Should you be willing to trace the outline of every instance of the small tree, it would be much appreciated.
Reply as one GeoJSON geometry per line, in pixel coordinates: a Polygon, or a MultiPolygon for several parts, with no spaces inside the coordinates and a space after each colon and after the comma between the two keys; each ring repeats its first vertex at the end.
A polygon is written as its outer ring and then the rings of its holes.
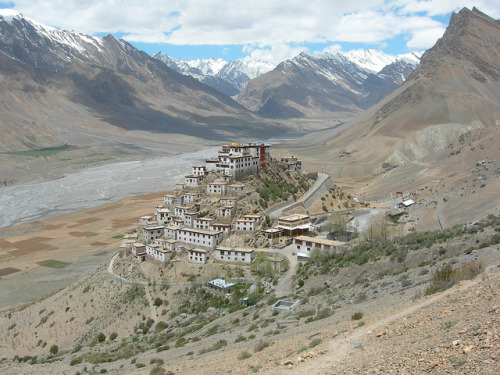
{"type": "Polygon", "coordinates": [[[102,332],[98,334],[97,338],[98,342],[102,342],[106,340],[106,337],[102,332]]]}
{"type": "Polygon", "coordinates": [[[52,345],[50,348],[50,353],[54,355],[58,353],[58,346],[56,345],[52,345]]]}
{"type": "Polygon", "coordinates": [[[154,305],[157,307],[161,306],[163,303],[162,299],[158,297],[156,297],[154,301],[154,305]]]}

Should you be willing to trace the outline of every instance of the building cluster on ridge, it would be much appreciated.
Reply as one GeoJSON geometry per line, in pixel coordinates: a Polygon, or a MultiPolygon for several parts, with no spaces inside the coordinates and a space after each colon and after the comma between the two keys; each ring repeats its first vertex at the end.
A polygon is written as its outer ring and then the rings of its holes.
{"type": "MultiPolygon", "coordinates": [[[[206,160],[206,165],[193,166],[190,174],[177,184],[175,190],[164,195],[163,204],[156,206],[153,214],[140,217],[137,232],[124,236],[121,246],[139,260],[150,259],[164,263],[168,262],[175,253],[187,252],[187,260],[191,263],[205,264],[210,258],[222,262],[249,264],[255,259],[255,249],[226,247],[221,245],[224,238],[235,232],[246,233],[255,233],[259,231],[268,241],[270,245],[291,243],[293,238],[310,233],[312,228],[309,215],[297,214],[280,217],[276,227],[263,229],[263,214],[248,213],[236,218],[236,209],[239,200],[247,194],[245,183],[238,182],[243,178],[258,173],[262,165],[271,161],[270,146],[263,143],[252,143],[244,144],[233,143],[222,146],[217,158],[206,160]]],[[[300,171],[300,161],[292,157],[281,161],[290,170],[300,171]]],[[[307,236],[309,245],[303,252],[308,254],[314,246],[309,242],[315,240],[307,236]]],[[[317,244],[323,248],[327,244],[317,244]]],[[[299,243],[297,249],[302,251],[299,243]]]]}

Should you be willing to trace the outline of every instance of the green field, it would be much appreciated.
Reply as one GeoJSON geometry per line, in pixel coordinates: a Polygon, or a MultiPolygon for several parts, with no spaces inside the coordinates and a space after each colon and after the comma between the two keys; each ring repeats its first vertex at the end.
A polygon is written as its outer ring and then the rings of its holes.
{"type": "Polygon", "coordinates": [[[65,267],[71,263],[69,263],[58,261],[53,261],[43,264],[44,267],[54,268],[56,269],[60,269],[65,267]]]}
{"type": "Polygon", "coordinates": [[[78,147],[65,144],[60,146],[54,147],[45,148],[29,150],[18,151],[2,152],[2,154],[15,155],[21,156],[36,157],[40,157],[49,156],[57,154],[61,152],[72,150],[78,147]]]}

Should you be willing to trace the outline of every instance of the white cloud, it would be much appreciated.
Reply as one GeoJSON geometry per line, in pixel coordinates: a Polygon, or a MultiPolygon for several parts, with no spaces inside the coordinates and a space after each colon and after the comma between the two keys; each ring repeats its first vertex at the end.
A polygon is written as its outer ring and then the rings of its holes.
{"type": "Polygon", "coordinates": [[[440,27],[436,27],[434,28],[428,28],[415,30],[410,40],[406,44],[409,50],[420,50],[427,49],[433,46],[438,39],[443,35],[445,29],[440,27]]]}
{"type": "Polygon", "coordinates": [[[39,0],[13,0],[15,9],[38,21],[49,25],[91,34],[102,32],[114,33],[123,32],[128,41],[152,43],[169,43],[177,45],[252,45],[252,54],[265,56],[275,53],[285,56],[298,51],[305,51],[306,47],[296,47],[310,43],[325,43],[325,47],[333,43],[354,42],[384,45],[396,36],[404,36],[409,39],[407,46],[425,48],[431,46],[446,26],[431,18],[458,10],[464,6],[471,8],[474,4],[481,10],[494,17],[500,16],[500,2],[493,0],[361,0],[341,1],[317,0],[312,3],[308,0],[283,1],[279,0],[172,0],[165,1],[151,0],[39,0]]]}
{"type": "Polygon", "coordinates": [[[341,45],[337,44],[333,44],[323,49],[321,52],[324,53],[334,54],[342,50],[342,49],[341,45]]]}
{"type": "Polygon", "coordinates": [[[246,59],[256,60],[260,60],[271,64],[276,65],[282,61],[293,58],[303,52],[310,52],[307,48],[302,46],[296,47],[292,47],[287,44],[284,43],[280,44],[266,47],[262,46],[250,45],[246,45],[242,48],[243,52],[247,55],[246,59]]]}

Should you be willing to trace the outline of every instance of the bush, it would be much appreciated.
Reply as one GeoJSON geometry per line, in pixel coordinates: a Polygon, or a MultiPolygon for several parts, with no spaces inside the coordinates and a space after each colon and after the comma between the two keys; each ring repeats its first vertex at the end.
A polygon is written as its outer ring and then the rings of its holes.
{"type": "Polygon", "coordinates": [[[351,316],[351,320],[353,321],[360,320],[363,318],[364,314],[361,312],[357,312],[355,313],[351,316]]]}
{"type": "Polygon", "coordinates": [[[49,350],[50,353],[54,355],[58,353],[58,346],[56,345],[52,345],[49,350]]]}
{"type": "Polygon", "coordinates": [[[102,342],[106,340],[106,337],[102,332],[98,334],[97,338],[98,342],[102,342]]]}
{"type": "Polygon", "coordinates": [[[432,278],[430,286],[425,290],[425,294],[428,295],[443,291],[447,289],[462,280],[472,279],[480,273],[482,269],[482,263],[480,262],[463,263],[460,267],[454,269],[451,263],[446,264],[432,273],[432,278]]]}
{"type": "Polygon", "coordinates": [[[322,343],[322,339],[318,338],[317,338],[313,340],[309,343],[309,348],[313,348],[322,343]]]}
{"type": "Polygon", "coordinates": [[[115,340],[117,338],[117,334],[118,333],[115,332],[111,333],[109,339],[111,340],[115,340]]]}
{"type": "Polygon", "coordinates": [[[237,358],[239,359],[237,360],[241,360],[249,358],[253,355],[246,351],[245,351],[241,353],[240,353],[237,358]]]}
{"type": "Polygon", "coordinates": [[[82,360],[84,359],[80,358],[74,358],[76,359],[72,359],[70,362],[70,366],[72,366],[82,363],[82,360]]]}
{"type": "Polygon", "coordinates": [[[167,374],[166,370],[161,367],[155,367],[150,371],[149,375],[167,375],[167,374]]]}
{"type": "Polygon", "coordinates": [[[164,365],[162,364],[164,364],[164,360],[159,358],[153,358],[150,360],[150,364],[164,365]]]}
{"type": "Polygon", "coordinates": [[[161,298],[157,297],[154,300],[154,306],[159,307],[163,304],[163,300],[161,298]]]}
{"type": "Polygon", "coordinates": [[[257,352],[261,351],[265,348],[269,346],[269,342],[261,339],[254,347],[254,351],[257,352]]]}
{"type": "Polygon", "coordinates": [[[167,323],[163,321],[159,321],[156,325],[155,327],[155,331],[159,332],[160,331],[164,330],[164,329],[168,328],[168,324],[167,323]]]}
{"type": "Polygon", "coordinates": [[[225,340],[219,340],[218,342],[214,344],[213,349],[214,350],[218,350],[222,348],[223,347],[227,346],[227,341],[225,340]]]}

